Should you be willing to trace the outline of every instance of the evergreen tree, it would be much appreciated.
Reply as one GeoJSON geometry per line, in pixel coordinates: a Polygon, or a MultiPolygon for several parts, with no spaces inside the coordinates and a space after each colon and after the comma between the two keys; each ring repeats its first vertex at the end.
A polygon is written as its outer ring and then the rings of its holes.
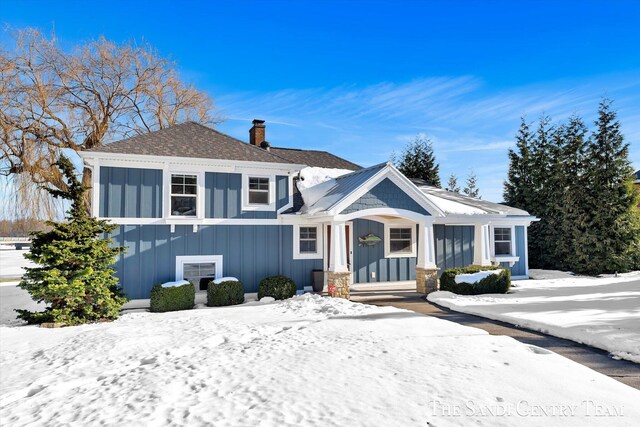
{"type": "Polygon", "coordinates": [[[441,183],[439,175],[439,165],[436,161],[431,141],[426,137],[422,135],[417,135],[413,141],[409,142],[398,159],[393,159],[399,171],[409,178],[420,179],[435,187],[440,187],[441,183]]]}
{"type": "Polygon", "coordinates": [[[574,231],[575,252],[572,263],[574,271],[589,274],[598,274],[607,272],[626,271],[634,267],[634,263],[640,248],[640,232],[638,214],[636,206],[638,197],[632,186],[631,178],[632,170],[628,156],[628,145],[624,142],[616,112],[611,109],[611,101],[603,100],[599,106],[596,128],[591,137],[586,150],[585,169],[581,183],[584,187],[581,194],[581,209],[575,220],[577,225],[574,231]]]}
{"type": "Polygon", "coordinates": [[[477,185],[477,178],[474,172],[470,171],[467,177],[465,184],[465,188],[462,190],[464,194],[471,197],[480,199],[481,197],[479,193],[479,189],[477,185]]]}
{"type": "Polygon", "coordinates": [[[563,191],[561,207],[560,239],[556,244],[556,256],[559,264],[558,268],[568,270],[574,270],[573,255],[576,251],[575,240],[578,235],[587,232],[580,223],[580,218],[589,213],[584,210],[583,200],[586,196],[587,183],[585,182],[586,172],[585,150],[587,143],[587,128],[582,119],[575,115],[570,118],[568,123],[564,128],[564,143],[561,155],[562,177],[561,187],[563,191]]]}
{"type": "Polygon", "coordinates": [[[449,177],[447,184],[447,187],[444,189],[451,192],[460,193],[460,188],[458,185],[457,179],[456,175],[452,173],[449,177]]]}
{"type": "Polygon", "coordinates": [[[520,128],[516,135],[516,150],[509,149],[509,167],[507,180],[504,184],[504,199],[506,204],[510,206],[529,211],[531,203],[533,190],[532,177],[532,141],[533,135],[531,134],[529,125],[526,121],[525,117],[522,117],[520,128]]]}
{"type": "Polygon", "coordinates": [[[47,303],[47,307],[44,312],[30,312],[26,310],[17,310],[18,317],[30,323],[55,322],[72,325],[101,320],[117,318],[122,305],[126,300],[121,294],[112,267],[116,257],[124,248],[110,246],[111,239],[99,237],[113,231],[116,226],[89,216],[83,204],[84,193],[89,189],[83,186],[75,175],[72,163],[66,157],[61,157],[56,163],[66,180],[68,191],[46,188],[53,197],[66,199],[72,202],[64,222],[47,221],[51,231],[33,233],[31,252],[24,256],[38,266],[27,270],[19,286],[29,292],[34,300],[47,303]]]}
{"type": "Polygon", "coordinates": [[[531,214],[538,217],[540,221],[532,223],[528,230],[529,240],[529,265],[534,268],[543,268],[548,267],[544,263],[551,255],[547,250],[546,246],[548,230],[547,208],[551,198],[547,181],[551,172],[551,140],[555,131],[548,116],[543,115],[539,120],[538,127],[532,139],[531,150],[531,169],[530,173],[531,193],[527,211],[531,214]]]}

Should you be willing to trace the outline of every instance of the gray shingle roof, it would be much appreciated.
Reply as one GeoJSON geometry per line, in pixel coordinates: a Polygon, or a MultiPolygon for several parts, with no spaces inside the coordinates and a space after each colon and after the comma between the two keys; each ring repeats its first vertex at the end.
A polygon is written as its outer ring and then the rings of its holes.
{"type": "Polygon", "coordinates": [[[271,153],[284,158],[296,164],[304,164],[313,167],[317,167],[341,169],[356,170],[362,169],[362,167],[356,164],[325,151],[272,147],[271,149],[271,153]]]}
{"type": "Polygon", "coordinates": [[[187,122],[154,132],[133,137],[88,150],[85,152],[95,152],[163,156],[169,156],[261,162],[282,163],[294,163],[286,159],[217,131],[206,126],[192,122],[187,122]]]}
{"type": "Polygon", "coordinates": [[[635,181],[640,181],[640,170],[637,171],[632,175],[635,179],[635,181]]]}

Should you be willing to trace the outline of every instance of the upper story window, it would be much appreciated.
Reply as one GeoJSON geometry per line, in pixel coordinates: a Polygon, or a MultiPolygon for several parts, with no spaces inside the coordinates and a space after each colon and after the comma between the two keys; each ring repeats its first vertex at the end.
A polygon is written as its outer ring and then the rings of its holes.
{"type": "Polygon", "coordinates": [[[249,177],[249,185],[248,198],[249,204],[254,205],[270,205],[270,191],[269,178],[265,177],[249,177]]]}
{"type": "Polygon", "coordinates": [[[171,216],[180,216],[195,217],[197,213],[196,211],[197,201],[197,175],[177,174],[171,174],[171,191],[170,196],[171,216]]]}
{"type": "Polygon", "coordinates": [[[494,252],[495,256],[506,255],[512,255],[512,229],[508,227],[495,227],[494,230],[494,252]]]}

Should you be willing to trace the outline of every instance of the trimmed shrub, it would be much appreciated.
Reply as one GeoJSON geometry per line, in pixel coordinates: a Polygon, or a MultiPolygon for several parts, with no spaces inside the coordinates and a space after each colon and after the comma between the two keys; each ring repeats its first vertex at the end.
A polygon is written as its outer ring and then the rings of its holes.
{"type": "Polygon", "coordinates": [[[172,287],[163,287],[159,284],[154,286],[151,291],[150,302],[150,312],[164,312],[193,309],[195,301],[195,286],[191,283],[180,286],[172,287]]]}
{"type": "Polygon", "coordinates": [[[493,293],[508,293],[511,283],[511,274],[509,269],[503,267],[493,266],[488,266],[484,267],[478,266],[470,266],[463,268],[453,268],[445,270],[440,277],[440,290],[449,291],[456,294],[465,295],[475,295],[493,293]],[[489,270],[503,270],[498,274],[493,274],[486,277],[475,283],[455,283],[455,277],[459,274],[466,274],[475,273],[489,270]]]}
{"type": "Polygon", "coordinates": [[[227,306],[241,304],[244,302],[244,289],[242,283],[238,281],[226,281],[216,284],[211,280],[208,285],[207,294],[207,305],[211,307],[220,306],[227,306]]]}
{"type": "Polygon", "coordinates": [[[291,279],[282,275],[277,275],[275,276],[267,277],[260,282],[259,286],[258,299],[261,299],[267,296],[272,297],[277,300],[284,300],[293,297],[296,293],[297,288],[295,282],[291,279]]]}

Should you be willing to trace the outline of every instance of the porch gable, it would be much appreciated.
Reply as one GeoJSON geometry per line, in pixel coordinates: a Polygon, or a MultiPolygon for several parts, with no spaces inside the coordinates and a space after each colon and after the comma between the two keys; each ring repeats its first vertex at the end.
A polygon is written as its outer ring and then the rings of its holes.
{"type": "Polygon", "coordinates": [[[384,178],[383,180],[339,213],[343,214],[347,214],[368,209],[383,208],[387,208],[400,209],[415,212],[424,215],[430,215],[430,213],[419,204],[410,196],[397,185],[388,178],[384,178]]]}

